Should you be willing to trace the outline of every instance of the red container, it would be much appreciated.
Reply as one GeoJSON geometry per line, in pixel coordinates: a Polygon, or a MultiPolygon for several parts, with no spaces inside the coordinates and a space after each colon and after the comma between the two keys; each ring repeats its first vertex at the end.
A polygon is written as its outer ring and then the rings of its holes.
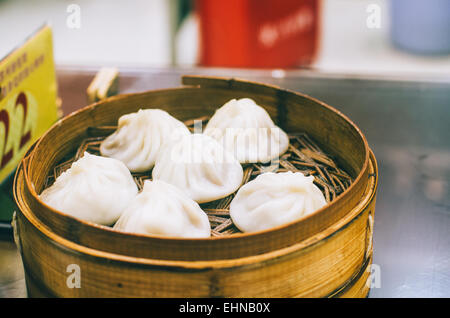
{"type": "Polygon", "coordinates": [[[289,68],[310,64],[315,57],[318,45],[320,0],[196,0],[196,9],[200,19],[200,63],[204,66],[212,66],[262,68],[289,68]]]}

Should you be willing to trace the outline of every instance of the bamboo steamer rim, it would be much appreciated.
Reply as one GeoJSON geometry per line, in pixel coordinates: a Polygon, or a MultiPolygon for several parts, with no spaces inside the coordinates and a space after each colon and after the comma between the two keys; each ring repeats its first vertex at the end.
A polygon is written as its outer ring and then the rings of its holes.
{"type": "Polygon", "coordinates": [[[353,194],[362,193],[364,189],[365,178],[368,174],[370,150],[366,139],[360,129],[344,114],[332,107],[314,98],[304,94],[280,88],[278,86],[245,81],[233,78],[205,77],[201,76],[182,76],[182,83],[188,86],[154,90],[150,91],[117,95],[85,107],[70,114],[57,122],[48,130],[44,134],[37,142],[33,150],[22,162],[25,182],[26,187],[35,203],[45,209],[64,217],[70,218],[75,223],[82,227],[92,228],[116,234],[120,233],[124,238],[128,236],[161,241],[184,242],[189,242],[193,244],[197,242],[210,241],[215,241],[220,242],[238,240],[242,238],[248,238],[266,235],[286,230],[306,221],[315,219],[325,211],[345,202],[346,198],[353,194]],[[93,110],[97,107],[113,101],[125,100],[129,97],[138,95],[142,96],[149,93],[169,93],[191,88],[210,88],[231,89],[235,88],[242,93],[246,86],[256,90],[261,89],[271,89],[275,91],[277,95],[293,95],[309,100],[328,111],[339,117],[346,122],[358,136],[363,145],[364,151],[364,162],[353,182],[342,194],[322,208],[298,220],[294,221],[268,229],[254,232],[243,233],[239,233],[229,236],[202,238],[183,238],[140,234],[119,232],[109,227],[86,221],[70,216],[52,208],[41,201],[32,181],[29,174],[28,168],[31,162],[35,159],[36,151],[51,131],[82,112],[89,112],[93,110]]]}
{"type": "MultiPolygon", "coordinates": [[[[52,231],[27,209],[21,209],[21,212],[29,223],[39,230],[40,234],[48,238],[52,244],[56,245],[63,249],[67,249],[76,254],[96,259],[101,259],[110,262],[126,263],[133,266],[160,267],[177,271],[183,270],[188,271],[202,271],[212,269],[231,269],[242,268],[250,266],[262,266],[264,262],[268,262],[281,257],[286,257],[295,253],[301,252],[304,248],[309,247],[335,235],[337,230],[347,226],[353,221],[360,216],[373,199],[376,194],[378,185],[378,167],[375,157],[370,150],[370,181],[364,191],[365,195],[361,201],[342,219],[338,223],[340,224],[334,229],[331,227],[315,236],[290,246],[275,250],[262,254],[247,256],[235,259],[190,261],[157,259],[129,256],[98,250],[78,244],[58,235],[52,231]]],[[[21,187],[25,186],[22,181],[25,174],[23,163],[21,161],[15,175],[15,181],[16,185],[13,192],[16,201],[25,204],[19,190],[21,185],[21,187]]],[[[365,259],[371,259],[371,253],[367,257],[367,252],[372,252],[367,250],[365,259]]]]}

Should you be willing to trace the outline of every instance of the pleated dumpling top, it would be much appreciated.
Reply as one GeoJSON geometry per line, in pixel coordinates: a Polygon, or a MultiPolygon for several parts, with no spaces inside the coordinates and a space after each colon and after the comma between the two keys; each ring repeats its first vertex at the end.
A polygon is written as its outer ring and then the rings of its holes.
{"type": "Polygon", "coordinates": [[[156,158],[165,146],[173,142],[178,140],[183,136],[190,134],[188,128],[180,121],[173,117],[168,113],[160,109],[142,109],[137,112],[124,115],[119,118],[117,130],[111,135],[106,138],[101,144],[100,149],[102,156],[111,157],[122,161],[133,172],[142,172],[150,170],[154,166],[156,158]]]}
{"type": "Polygon", "coordinates": [[[299,172],[284,172],[282,173],[264,173],[242,186],[233,199],[230,205],[230,215],[235,225],[243,232],[250,232],[268,229],[297,220],[312,213],[321,208],[327,203],[322,192],[313,182],[314,176],[306,176],[299,172]]]}
{"type": "Polygon", "coordinates": [[[183,190],[187,195],[197,202],[202,203],[220,199],[236,191],[242,182],[243,176],[243,169],[239,162],[218,143],[215,139],[203,134],[191,134],[182,138],[168,147],[158,157],[152,173],[153,180],[162,180],[172,184],[183,190]]]}
{"type": "Polygon", "coordinates": [[[72,164],[71,167],[60,175],[51,186],[44,190],[40,195],[41,200],[52,208],[64,213],[80,219],[104,225],[112,225],[120,216],[123,211],[137,194],[138,190],[137,186],[130,172],[122,162],[116,159],[103,157],[90,154],[85,152],[83,156],[72,164]]]}
{"type": "Polygon", "coordinates": [[[254,100],[247,98],[243,98],[238,100],[234,99],[231,100],[218,109],[209,121],[203,133],[217,140],[220,144],[237,158],[240,163],[245,163],[266,162],[277,158],[287,150],[289,145],[289,139],[286,133],[282,129],[275,125],[266,110],[262,107],[256,104],[254,100]]]}
{"type": "Polygon", "coordinates": [[[126,232],[153,235],[187,238],[204,238],[210,236],[210,223],[206,214],[195,201],[190,198],[181,190],[170,184],[159,180],[153,181],[145,180],[143,189],[130,204],[115,225],[114,229],[126,232]]]}

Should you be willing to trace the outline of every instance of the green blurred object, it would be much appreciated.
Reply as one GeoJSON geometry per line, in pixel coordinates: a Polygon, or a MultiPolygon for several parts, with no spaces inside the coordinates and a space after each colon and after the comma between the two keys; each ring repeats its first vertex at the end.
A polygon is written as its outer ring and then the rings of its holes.
{"type": "Polygon", "coordinates": [[[17,208],[16,204],[15,204],[12,191],[13,187],[14,176],[15,172],[13,172],[4,180],[0,186],[0,223],[3,223],[0,229],[5,227],[9,228],[13,213],[17,208]]]}

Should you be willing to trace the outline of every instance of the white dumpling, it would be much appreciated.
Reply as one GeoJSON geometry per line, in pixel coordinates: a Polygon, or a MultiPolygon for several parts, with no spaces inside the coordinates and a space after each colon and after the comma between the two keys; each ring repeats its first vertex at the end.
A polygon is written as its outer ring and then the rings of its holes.
{"type": "Polygon", "coordinates": [[[240,163],[266,162],[277,158],[287,150],[289,145],[289,139],[287,135],[283,130],[276,126],[265,109],[255,103],[252,99],[247,98],[243,98],[238,100],[234,99],[231,100],[218,109],[209,121],[204,131],[204,134],[211,136],[221,143],[229,152],[233,153],[240,163]]]}
{"type": "Polygon", "coordinates": [[[234,224],[243,232],[252,232],[271,228],[297,220],[323,207],[327,203],[320,189],[313,182],[315,177],[311,176],[306,177],[301,172],[286,172],[284,173],[264,173],[241,187],[232,201],[230,205],[230,215],[234,224]]]}
{"type": "Polygon", "coordinates": [[[236,191],[242,182],[243,176],[243,171],[242,167],[232,154],[228,153],[217,141],[210,137],[202,134],[191,134],[182,138],[165,149],[157,159],[152,174],[153,179],[166,181],[180,188],[190,197],[197,202],[202,203],[211,201],[222,198],[236,191]]]}
{"type": "Polygon", "coordinates": [[[77,218],[103,225],[111,225],[117,221],[123,211],[137,194],[138,190],[137,186],[131,174],[125,165],[120,160],[93,155],[85,152],[83,157],[73,163],[70,168],[61,174],[52,185],[43,191],[40,196],[41,200],[52,208],[77,218]]]}
{"type": "Polygon", "coordinates": [[[178,188],[168,183],[159,180],[151,181],[148,180],[144,182],[143,190],[135,198],[116,223],[114,229],[122,231],[141,234],[156,235],[187,238],[205,238],[210,236],[210,224],[207,214],[201,209],[199,205],[178,188]]]}
{"type": "Polygon", "coordinates": [[[149,170],[154,166],[155,160],[158,154],[165,145],[177,140],[182,136],[190,134],[188,128],[180,121],[173,117],[165,111],[158,109],[142,109],[137,112],[124,115],[119,118],[117,130],[102,142],[100,148],[100,152],[103,156],[110,157],[120,160],[126,164],[130,171],[135,172],[141,172],[149,170]]]}

